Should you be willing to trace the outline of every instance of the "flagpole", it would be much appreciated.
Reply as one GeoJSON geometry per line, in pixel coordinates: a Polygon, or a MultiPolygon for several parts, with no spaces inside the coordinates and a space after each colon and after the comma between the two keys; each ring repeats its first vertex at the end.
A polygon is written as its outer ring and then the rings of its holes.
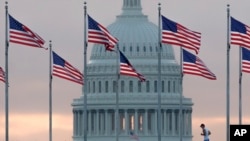
{"type": "Polygon", "coordinates": [[[84,78],[84,85],[82,86],[84,98],[83,108],[84,116],[83,127],[84,125],[84,141],[87,141],[87,45],[88,47],[87,40],[87,19],[86,21],[87,15],[87,8],[86,4],[88,3],[84,2],[84,74],[83,72],[84,78]]]}
{"type": "Polygon", "coordinates": [[[52,49],[52,42],[50,39],[49,50],[49,141],[52,141],[52,63],[51,65],[52,61],[51,57],[52,49]]]}
{"type": "Polygon", "coordinates": [[[8,3],[6,0],[5,5],[6,3],[5,8],[6,15],[5,20],[5,24],[6,28],[4,29],[6,29],[5,33],[6,37],[5,44],[5,82],[6,80],[5,85],[5,141],[9,141],[9,105],[8,98],[9,94],[8,87],[9,89],[8,73],[8,50],[9,46],[8,33],[8,3]]]}
{"type": "Polygon", "coordinates": [[[230,24],[229,19],[230,21],[230,6],[228,3],[227,8],[227,66],[226,81],[227,79],[226,84],[226,140],[229,141],[230,141],[230,125],[229,127],[230,121],[230,90],[229,92],[230,84],[230,62],[229,64],[230,60],[229,61],[230,57],[230,37],[229,32],[230,24]]]}
{"type": "Polygon", "coordinates": [[[241,62],[242,56],[242,49],[243,48],[239,47],[239,123],[241,126],[242,122],[242,66],[241,62]]]}
{"type": "Polygon", "coordinates": [[[116,104],[115,119],[116,123],[115,125],[116,133],[115,131],[116,135],[116,141],[120,140],[119,139],[119,134],[118,136],[119,132],[119,75],[120,67],[119,63],[120,57],[119,45],[117,43],[117,57],[116,61],[117,65],[117,70],[116,74],[117,72],[117,76],[116,91],[116,104]]]}
{"type": "Polygon", "coordinates": [[[162,47],[161,40],[161,3],[159,3],[158,6],[158,11],[159,15],[158,24],[159,24],[158,29],[158,36],[159,40],[158,43],[159,41],[158,54],[158,112],[157,117],[158,117],[157,121],[158,133],[158,141],[161,141],[161,89],[162,91],[161,86],[162,88],[161,83],[161,51],[162,47]]]}
{"type": "Polygon", "coordinates": [[[182,72],[183,68],[183,64],[182,66],[183,60],[182,62],[183,58],[183,49],[181,46],[180,51],[180,76],[181,74],[180,87],[181,87],[180,90],[180,97],[179,101],[180,99],[179,112],[179,121],[180,119],[179,124],[180,124],[179,127],[179,133],[180,141],[182,141],[183,135],[182,136],[183,132],[182,134],[183,131],[182,126],[183,128],[182,123],[183,120],[182,117],[183,101],[182,99],[183,95],[183,70],[182,72]]]}

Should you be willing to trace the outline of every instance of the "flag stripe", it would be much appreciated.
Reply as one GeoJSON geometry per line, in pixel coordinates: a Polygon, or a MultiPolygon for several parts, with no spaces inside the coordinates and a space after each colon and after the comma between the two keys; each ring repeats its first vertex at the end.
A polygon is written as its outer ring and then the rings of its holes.
{"type": "Polygon", "coordinates": [[[250,50],[246,48],[243,47],[241,48],[242,52],[242,60],[241,58],[242,68],[241,67],[242,71],[243,72],[250,73],[250,50]]]}
{"type": "Polygon", "coordinates": [[[26,33],[21,32],[17,31],[10,31],[10,42],[20,44],[29,46],[36,47],[40,46],[39,43],[33,41],[35,40],[33,39],[26,33]]]}
{"type": "Polygon", "coordinates": [[[208,79],[215,80],[216,80],[216,76],[209,70],[201,59],[194,55],[183,49],[183,73],[186,74],[196,75],[204,77],[208,79]]]}
{"type": "Polygon", "coordinates": [[[130,138],[133,140],[139,141],[139,137],[137,135],[132,132],[130,132],[130,138]]]}
{"type": "Polygon", "coordinates": [[[19,22],[10,15],[9,16],[9,40],[10,42],[27,46],[42,48],[44,48],[43,46],[45,42],[39,35],[32,31],[27,27],[19,22]]]}
{"type": "Polygon", "coordinates": [[[59,56],[54,52],[53,53],[53,70],[52,75],[65,79],[70,81],[75,82],[79,84],[83,84],[83,76],[81,72],[74,67],[69,63],[59,56]]]}
{"type": "Polygon", "coordinates": [[[201,33],[194,31],[190,30],[187,28],[177,23],[170,20],[163,16],[162,17],[162,43],[170,44],[179,46],[185,48],[193,50],[197,53],[199,52],[199,50],[201,43],[201,33]]]}
{"type": "Polygon", "coordinates": [[[2,68],[0,66],[0,81],[4,82],[5,84],[5,74],[2,68]]]}
{"type": "Polygon", "coordinates": [[[111,35],[107,29],[103,26],[97,22],[92,18],[88,15],[88,42],[102,44],[106,47],[106,49],[111,51],[115,49],[114,48],[118,41],[118,39],[117,39],[111,35]]]}
{"type": "Polygon", "coordinates": [[[125,75],[129,76],[136,77],[139,79],[141,80],[139,81],[145,81],[145,78],[142,74],[138,73],[130,63],[129,61],[124,54],[120,51],[119,50],[120,54],[120,73],[121,75],[125,75]]]}
{"type": "Polygon", "coordinates": [[[250,27],[246,25],[232,17],[231,18],[231,43],[232,45],[236,45],[248,48],[250,48],[250,27]]]}

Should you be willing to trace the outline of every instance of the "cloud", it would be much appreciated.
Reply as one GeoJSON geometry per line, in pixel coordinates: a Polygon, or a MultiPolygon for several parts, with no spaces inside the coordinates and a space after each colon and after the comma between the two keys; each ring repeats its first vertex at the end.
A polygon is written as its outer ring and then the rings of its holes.
{"type": "MultiPolygon", "coordinates": [[[[40,113],[28,113],[24,114],[14,113],[9,115],[9,139],[12,140],[17,141],[28,140],[43,141],[49,139],[49,116],[48,114],[40,113]]],[[[73,118],[72,120],[72,115],[58,114],[53,114],[52,117],[52,128],[53,138],[56,140],[63,140],[65,141],[70,139],[71,141],[72,131],[72,124],[73,118]]],[[[0,127],[2,127],[0,130],[0,140],[5,140],[5,132],[3,127],[5,127],[5,123],[4,119],[0,119],[0,127]]]]}

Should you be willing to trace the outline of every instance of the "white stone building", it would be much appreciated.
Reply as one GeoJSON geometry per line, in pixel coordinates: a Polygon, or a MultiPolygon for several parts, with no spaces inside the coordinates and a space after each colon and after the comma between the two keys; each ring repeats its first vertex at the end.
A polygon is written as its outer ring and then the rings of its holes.
{"type": "MultiPolygon", "coordinates": [[[[157,141],[157,119],[158,97],[158,91],[157,87],[158,77],[158,27],[149,21],[146,15],[142,14],[141,0],[123,0],[122,13],[118,15],[115,22],[108,27],[111,34],[119,39],[119,48],[124,53],[136,70],[146,77],[146,82],[139,82],[137,78],[126,76],[121,76],[119,82],[119,141],[125,141],[130,140],[129,132],[132,131],[139,137],[140,141],[157,141]]],[[[91,56],[87,65],[88,77],[87,110],[87,141],[115,141],[116,137],[115,130],[116,87],[116,53],[105,51],[105,46],[96,44],[92,48],[91,56]]],[[[161,94],[161,137],[162,141],[179,141],[179,125],[180,121],[179,112],[181,96],[183,103],[182,113],[183,141],[192,141],[192,99],[183,97],[182,98],[180,80],[181,80],[180,67],[176,61],[172,47],[168,45],[163,44],[162,48],[161,65],[161,79],[162,83],[161,94]]],[[[78,99],[74,99],[72,104],[73,110],[73,141],[83,141],[83,95],[78,99]]]]}

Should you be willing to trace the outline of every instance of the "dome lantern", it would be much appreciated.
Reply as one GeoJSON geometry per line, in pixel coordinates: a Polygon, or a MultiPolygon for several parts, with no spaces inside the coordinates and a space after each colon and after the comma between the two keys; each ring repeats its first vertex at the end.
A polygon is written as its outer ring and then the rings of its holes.
{"type": "Polygon", "coordinates": [[[122,15],[143,15],[142,13],[141,0],[123,0],[123,9],[122,7],[123,12],[122,15]]]}

